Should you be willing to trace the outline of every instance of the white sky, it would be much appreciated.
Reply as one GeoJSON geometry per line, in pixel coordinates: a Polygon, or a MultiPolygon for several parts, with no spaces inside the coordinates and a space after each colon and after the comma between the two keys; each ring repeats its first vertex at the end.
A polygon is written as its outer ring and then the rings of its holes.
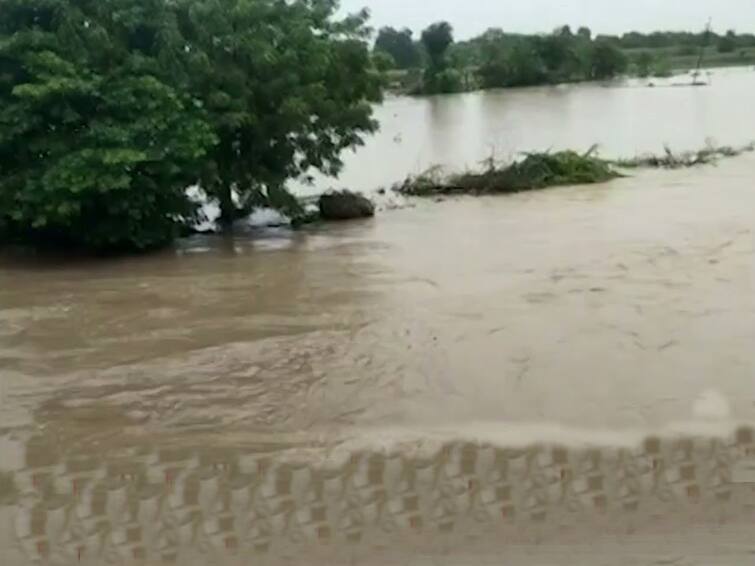
{"type": "Polygon", "coordinates": [[[701,31],[710,17],[713,21],[713,28],[720,33],[732,28],[740,32],[755,32],[755,0],[341,0],[342,13],[352,12],[367,6],[372,12],[371,25],[376,28],[388,25],[398,28],[409,27],[417,33],[434,21],[447,20],[454,26],[456,39],[465,39],[478,34],[490,27],[499,27],[512,32],[549,32],[559,25],[568,24],[575,28],[584,24],[598,33],[622,33],[627,31],[686,30],[701,31]]]}

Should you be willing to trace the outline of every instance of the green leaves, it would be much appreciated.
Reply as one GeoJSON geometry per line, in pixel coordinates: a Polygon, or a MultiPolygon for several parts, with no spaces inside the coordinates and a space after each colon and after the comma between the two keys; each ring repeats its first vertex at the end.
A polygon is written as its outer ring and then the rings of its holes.
{"type": "MultiPolygon", "coordinates": [[[[86,247],[98,250],[150,247],[168,242],[176,232],[176,219],[192,211],[183,191],[199,177],[201,159],[216,141],[201,112],[185,102],[186,95],[161,77],[159,64],[128,46],[129,36],[114,25],[99,3],[82,0],[60,0],[47,3],[51,10],[42,27],[35,19],[41,1],[20,4],[14,0],[0,0],[0,73],[5,79],[0,85],[0,221],[3,239],[86,247]],[[95,42],[81,41],[86,34],[95,42]]],[[[138,17],[152,23],[161,12],[150,13],[150,8],[164,3],[147,2],[138,17]]],[[[105,0],[110,4],[135,4],[126,0],[105,0]]]]}
{"type": "Polygon", "coordinates": [[[227,222],[238,216],[234,203],[266,202],[294,212],[296,202],[285,192],[285,182],[314,168],[333,176],[341,170],[340,152],[361,143],[364,136],[376,128],[368,101],[380,98],[380,77],[374,72],[365,40],[367,32],[365,12],[338,22],[333,16],[338,2],[331,0],[0,0],[0,238],[80,246],[98,250],[151,247],[168,242],[176,233],[177,223],[193,215],[184,189],[201,180],[206,193],[220,204],[227,222]]]}
{"type": "Polygon", "coordinates": [[[610,42],[602,39],[593,41],[590,30],[582,29],[575,35],[566,26],[547,36],[527,36],[507,35],[502,32],[488,33],[473,41],[479,44],[480,65],[478,71],[481,83],[484,88],[539,85],[573,81],[611,78],[624,72],[628,66],[623,52],[610,42]]]}
{"type": "Polygon", "coordinates": [[[177,17],[183,36],[190,40],[191,48],[184,58],[189,69],[187,88],[200,99],[219,142],[205,164],[203,183],[206,192],[220,203],[225,221],[230,222],[237,216],[230,193],[232,189],[241,202],[254,201],[255,193],[281,190],[286,180],[303,175],[310,166],[328,174],[337,174],[341,166],[339,155],[345,149],[361,142],[362,136],[374,130],[370,106],[362,103],[366,100],[377,100],[380,95],[380,79],[372,72],[368,48],[364,40],[365,24],[364,13],[340,22],[333,20],[336,4],[331,0],[301,0],[289,3],[270,0],[180,0],[177,17]]]}

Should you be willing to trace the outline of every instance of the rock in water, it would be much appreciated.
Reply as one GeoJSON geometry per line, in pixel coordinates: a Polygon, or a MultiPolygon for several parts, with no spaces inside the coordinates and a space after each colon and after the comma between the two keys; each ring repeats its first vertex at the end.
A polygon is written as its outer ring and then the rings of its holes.
{"type": "Polygon", "coordinates": [[[375,207],[371,200],[362,195],[348,191],[343,191],[339,192],[333,192],[322,195],[319,200],[319,208],[322,219],[327,220],[346,220],[371,217],[375,215],[375,207]]]}

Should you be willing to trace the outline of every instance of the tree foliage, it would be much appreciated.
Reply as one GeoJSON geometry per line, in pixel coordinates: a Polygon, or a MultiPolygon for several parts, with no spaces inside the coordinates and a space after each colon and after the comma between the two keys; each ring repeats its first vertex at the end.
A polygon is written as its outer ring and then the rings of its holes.
{"type": "Polygon", "coordinates": [[[186,186],[198,178],[198,163],[216,142],[211,129],[189,97],[163,80],[158,60],[169,55],[175,22],[160,1],[1,0],[0,5],[0,234],[9,239],[89,247],[95,249],[146,248],[163,244],[175,236],[177,220],[192,213],[184,194],[186,186]]]}
{"type": "Polygon", "coordinates": [[[439,22],[431,25],[423,31],[421,41],[427,56],[428,64],[425,70],[421,90],[423,94],[447,94],[461,91],[463,86],[463,67],[455,68],[451,65],[452,60],[459,64],[463,64],[463,60],[457,56],[453,58],[451,56],[452,52],[450,48],[454,45],[453,28],[448,22],[439,22]]]}
{"type": "Polygon", "coordinates": [[[643,78],[647,77],[651,74],[652,70],[655,60],[655,58],[651,52],[643,51],[636,57],[635,62],[636,72],[637,76],[643,78]]]}
{"type": "Polygon", "coordinates": [[[559,26],[551,34],[531,35],[508,33],[499,28],[490,28],[479,36],[451,45],[448,60],[458,69],[475,69],[478,79],[477,85],[483,88],[534,85],[611,78],[625,73],[629,68],[629,57],[633,61],[632,70],[643,76],[666,76],[672,71],[669,56],[673,54],[693,56],[699,53],[701,48],[716,42],[719,50],[730,51],[755,45],[755,36],[751,34],[737,34],[731,30],[722,37],[711,31],[695,32],[657,32],[646,34],[631,32],[621,35],[594,35],[588,27],[579,27],[575,34],[570,26],[559,26]],[[652,60],[648,60],[648,51],[652,60]]]}
{"type": "Polygon", "coordinates": [[[662,48],[670,48],[686,46],[691,47],[698,47],[712,43],[718,44],[721,39],[729,40],[735,48],[755,47],[755,34],[737,34],[734,30],[730,30],[724,35],[720,35],[712,31],[706,31],[697,32],[655,32],[647,34],[636,32],[629,32],[616,39],[617,45],[624,49],[651,48],[655,49],[662,48]]]}
{"type": "Polygon", "coordinates": [[[384,73],[388,71],[392,70],[396,68],[396,62],[391,55],[382,51],[378,50],[373,52],[372,57],[372,61],[373,65],[378,72],[384,73]]]}
{"type": "Polygon", "coordinates": [[[590,70],[590,78],[600,80],[613,78],[625,72],[628,66],[628,59],[624,52],[609,41],[596,41],[592,47],[590,61],[591,65],[590,70]]]}
{"type": "Polygon", "coordinates": [[[717,48],[718,52],[723,53],[730,53],[734,52],[737,48],[737,38],[735,33],[733,30],[729,30],[726,35],[718,39],[717,48]]]}
{"type": "Polygon", "coordinates": [[[556,29],[554,33],[546,36],[530,36],[506,34],[498,30],[489,30],[479,41],[479,65],[478,72],[481,84],[484,88],[534,85],[584,80],[611,78],[624,72],[627,67],[626,57],[613,43],[602,40],[593,42],[587,32],[573,34],[567,25],[556,29]]]}
{"type": "Polygon", "coordinates": [[[487,42],[483,49],[484,62],[478,71],[482,85],[486,88],[528,86],[545,83],[547,79],[547,68],[537,50],[535,43],[526,39],[518,38],[511,41],[500,37],[487,42]]]}
{"type": "Polygon", "coordinates": [[[413,32],[406,28],[399,31],[391,27],[385,27],[380,29],[375,44],[375,51],[385,53],[391,56],[394,61],[397,68],[402,69],[418,68],[421,64],[421,54],[419,49],[413,38],[413,32]]]}
{"type": "Polygon", "coordinates": [[[337,3],[332,0],[298,0],[294,2],[267,0],[177,0],[179,27],[190,48],[186,58],[189,69],[187,87],[200,99],[219,142],[205,164],[202,179],[203,189],[220,203],[223,223],[230,224],[237,215],[237,201],[245,211],[253,204],[267,202],[295,213],[296,203],[284,190],[285,183],[314,169],[335,176],[343,166],[340,157],[343,150],[361,144],[363,135],[375,130],[370,101],[379,99],[380,77],[371,71],[370,53],[365,42],[368,34],[365,11],[340,22],[332,19],[337,3]]]}
{"type": "Polygon", "coordinates": [[[446,55],[450,46],[454,43],[453,32],[453,27],[446,21],[434,23],[422,32],[422,42],[430,60],[430,65],[436,69],[440,69],[446,66],[447,61],[446,55]]]}
{"type": "Polygon", "coordinates": [[[363,135],[375,129],[369,101],[379,98],[380,75],[374,70],[367,45],[366,13],[335,21],[336,0],[0,0],[0,236],[4,240],[41,241],[99,249],[146,248],[167,243],[176,233],[179,224],[194,213],[185,189],[199,180],[209,199],[219,203],[228,224],[240,208],[263,202],[294,210],[295,203],[285,190],[286,181],[314,169],[333,175],[339,171],[341,150],[360,144],[363,135]]]}
{"type": "Polygon", "coordinates": [[[590,28],[585,26],[583,26],[578,29],[577,35],[581,37],[583,39],[588,40],[588,41],[592,39],[592,32],[590,28]]]}

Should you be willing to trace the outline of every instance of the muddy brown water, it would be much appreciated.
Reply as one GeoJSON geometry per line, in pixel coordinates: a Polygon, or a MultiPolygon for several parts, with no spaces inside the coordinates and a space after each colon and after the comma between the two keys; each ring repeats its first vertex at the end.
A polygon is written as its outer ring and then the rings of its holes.
{"type": "Polygon", "coordinates": [[[0,274],[0,552],[1,564],[368,564],[658,564],[741,565],[751,563],[755,550],[755,432],[755,310],[753,250],[755,155],[746,155],[711,167],[673,172],[646,171],[602,186],[562,188],[508,197],[419,202],[368,221],[301,231],[271,230],[230,240],[195,238],[157,255],[96,262],[2,259],[0,274]]]}
{"type": "Polygon", "coordinates": [[[689,74],[671,78],[601,84],[591,83],[555,87],[484,91],[458,95],[417,98],[389,98],[375,114],[383,127],[357,153],[345,155],[346,169],[337,181],[321,180],[313,190],[330,185],[368,191],[380,186],[390,186],[407,175],[420,173],[439,165],[453,171],[479,167],[481,161],[491,157],[505,162],[521,152],[564,149],[587,150],[596,143],[602,155],[609,157],[628,157],[647,152],[662,152],[666,144],[674,150],[697,150],[709,141],[719,144],[743,145],[752,141],[755,110],[749,101],[755,88],[755,69],[751,68],[715,69],[704,75],[710,87],[694,88],[674,86],[691,83],[689,74]],[[647,88],[650,81],[656,87],[647,88]]]}

